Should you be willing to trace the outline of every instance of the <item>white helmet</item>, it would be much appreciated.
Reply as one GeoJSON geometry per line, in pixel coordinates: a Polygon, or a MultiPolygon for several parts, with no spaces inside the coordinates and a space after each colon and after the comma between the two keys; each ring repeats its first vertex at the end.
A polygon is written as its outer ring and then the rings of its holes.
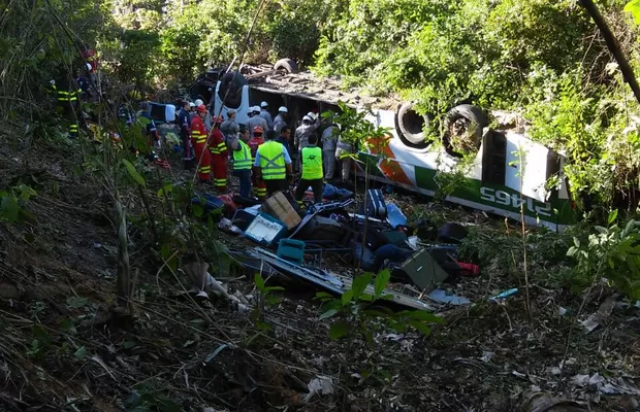
{"type": "Polygon", "coordinates": [[[196,106],[194,102],[190,102],[189,105],[191,107],[196,107],[196,106]]]}
{"type": "Polygon", "coordinates": [[[312,119],[313,122],[317,117],[317,115],[316,114],[312,112],[308,112],[307,115],[308,116],[312,119]]]}
{"type": "Polygon", "coordinates": [[[282,106],[277,110],[281,113],[288,113],[288,111],[287,107],[282,106]]]}
{"type": "Polygon", "coordinates": [[[92,69],[92,65],[90,63],[86,63],[85,66],[86,70],[91,71],[92,69]]]}
{"type": "Polygon", "coordinates": [[[204,104],[203,100],[199,99],[198,98],[195,102],[195,105],[196,107],[204,104]]]}
{"type": "Polygon", "coordinates": [[[256,105],[252,107],[252,112],[255,113],[260,113],[261,111],[260,107],[256,105]]]}
{"type": "Polygon", "coordinates": [[[263,101],[260,105],[260,107],[265,108],[269,106],[267,102],[265,101],[263,101]]]}
{"type": "Polygon", "coordinates": [[[311,123],[314,121],[312,117],[307,114],[308,115],[305,115],[302,119],[303,121],[307,121],[311,123]]]}

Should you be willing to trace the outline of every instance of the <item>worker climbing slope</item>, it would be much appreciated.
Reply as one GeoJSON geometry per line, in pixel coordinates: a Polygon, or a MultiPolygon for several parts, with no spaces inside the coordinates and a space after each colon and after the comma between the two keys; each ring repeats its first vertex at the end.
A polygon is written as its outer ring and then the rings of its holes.
{"type": "Polygon", "coordinates": [[[210,154],[210,162],[214,177],[214,185],[219,193],[225,193],[227,188],[227,156],[228,158],[227,146],[220,128],[222,121],[222,117],[218,116],[212,119],[213,123],[213,128],[208,142],[210,154]]]}
{"type": "Polygon", "coordinates": [[[198,176],[201,183],[209,183],[211,170],[210,155],[209,150],[207,150],[207,135],[203,119],[205,118],[207,111],[206,107],[203,105],[197,106],[197,115],[192,119],[191,128],[191,135],[196,157],[195,162],[198,167],[198,176]]]}

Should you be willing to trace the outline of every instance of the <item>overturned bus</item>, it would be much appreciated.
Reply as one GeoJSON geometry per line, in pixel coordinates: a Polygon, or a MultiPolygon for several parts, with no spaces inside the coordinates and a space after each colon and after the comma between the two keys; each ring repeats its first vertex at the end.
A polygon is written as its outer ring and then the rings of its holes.
{"type": "MultiPolygon", "coordinates": [[[[340,111],[338,102],[343,102],[351,107],[368,112],[367,119],[377,126],[390,129],[390,137],[387,144],[361,148],[355,165],[357,174],[363,176],[367,170],[370,179],[400,187],[414,192],[432,196],[439,190],[442,175],[457,174],[456,183],[446,198],[447,201],[493,214],[520,220],[522,205],[526,224],[545,226],[553,230],[562,230],[577,220],[566,177],[562,174],[566,159],[548,148],[525,137],[523,130],[506,121],[498,128],[488,129],[489,118],[482,110],[467,104],[456,106],[447,113],[441,145],[426,140],[423,130],[431,118],[417,114],[411,102],[403,102],[390,98],[374,98],[361,95],[355,90],[343,91],[338,78],[319,79],[309,72],[296,72],[294,63],[288,60],[281,60],[273,66],[243,67],[240,73],[220,73],[214,87],[210,87],[210,100],[213,111],[225,115],[230,110],[236,111],[238,123],[247,123],[249,108],[266,101],[272,110],[285,105],[289,111],[289,125],[293,130],[306,112],[340,111]],[[462,163],[462,157],[457,150],[456,135],[472,135],[471,164],[467,161],[464,168],[457,167],[462,163]],[[553,188],[547,184],[553,177],[553,188]]],[[[319,136],[323,128],[329,125],[320,125],[319,136]]]]}

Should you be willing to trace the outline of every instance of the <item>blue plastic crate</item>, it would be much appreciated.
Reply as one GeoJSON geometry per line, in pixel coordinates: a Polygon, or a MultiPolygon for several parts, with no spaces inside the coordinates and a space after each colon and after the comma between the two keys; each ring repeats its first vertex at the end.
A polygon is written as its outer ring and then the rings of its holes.
{"type": "Polygon", "coordinates": [[[301,241],[289,239],[280,239],[277,253],[278,257],[292,262],[301,265],[304,259],[305,243],[301,241]]]}

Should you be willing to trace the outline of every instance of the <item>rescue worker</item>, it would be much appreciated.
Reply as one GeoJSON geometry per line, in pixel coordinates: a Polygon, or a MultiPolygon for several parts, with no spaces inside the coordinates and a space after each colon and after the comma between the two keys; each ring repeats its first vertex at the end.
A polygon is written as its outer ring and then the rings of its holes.
{"type": "MultiPolygon", "coordinates": [[[[259,148],[265,142],[262,136],[263,134],[263,130],[261,126],[256,126],[253,132],[253,137],[249,141],[249,146],[251,150],[252,158],[252,162],[256,163],[255,162],[256,155],[259,148]]],[[[256,197],[260,200],[266,200],[267,190],[264,181],[259,181],[256,179],[257,173],[253,173],[253,185],[255,189],[255,193],[256,197]]]]}
{"type": "MultiPolygon", "coordinates": [[[[212,118],[207,106],[207,111],[205,116],[203,120],[205,127],[206,133],[210,133],[212,129],[212,118]]],[[[194,102],[196,107],[201,107],[199,106],[204,105],[204,103],[202,99],[198,99],[194,102]]]]}
{"type": "Polygon", "coordinates": [[[272,196],[276,192],[281,191],[286,194],[289,190],[288,182],[292,177],[291,158],[283,145],[275,141],[276,134],[273,130],[267,131],[267,141],[259,147],[256,156],[254,163],[255,171],[257,175],[256,180],[265,182],[268,196],[272,196]]]}
{"type": "Polygon", "coordinates": [[[273,129],[277,134],[281,134],[282,128],[283,128],[288,125],[287,124],[286,120],[287,120],[288,111],[287,107],[281,106],[278,110],[278,114],[274,120],[273,125],[273,129]]]}
{"type": "Polygon", "coordinates": [[[248,144],[250,137],[248,130],[246,128],[242,127],[239,134],[239,138],[233,141],[230,145],[233,152],[233,175],[239,178],[240,186],[240,196],[246,198],[250,197],[252,182],[251,174],[252,162],[251,148],[248,144]]]}
{"type": "Polygon", "coordinates": [[[203,119],[205,118],[207,110],[205,106],[202,105],[197,107],[197,115],[193,117],[191,125],[191,136],[195,152],[195,163],[198,167],[198,176],[201,183],[210,183],[211,165],[209,149],[207,151],[207,134],[205,128],[203,119]]]}
{"type": "Polygon", "coordinates": [[[349,181],[350,172],[352,167],[352,160],[351,156],[354,152],[354,148],[352,144],[341,137],[339,137],[337,141],[337,145],[335,154],[335,158],[339,164],[341,169],[341,180],[345,182],[349,181]]]}
{"type": "Polygon", "coordinates": [[[305,147],[309,145],[308,141],[310,136],[315,133],[320,124],[320,120],[319,116],[315,116],[313,112],[309,112],[308,114],[303,117],[301,126],[296,129],[294,136],[294,144],[297,149],[298,156],[296,163],[298,170],[300,166],[301,150],[305,147]]]}
{"type": "Polygon", "coordinates": [[[66,124],[69,137],[74,138],[78,137],[79,131],[79,117],[82,115],[79,97],[82,92],[73,79],[68,75],[64,75],[59,78],[57,83],[55,79],[50,81],[50,89],[56,98],[56,113],[63,116],[66,120],[66,124]]]}
{"type": "Polygon", "coordinates": [[[185,170],[191,170],[194,166],[194,162],[193,145],[191,141],[191,124],[190,103],[187,101],[183,101],[181,109],[178,115],[178,123],[180,127],[180,134],[183,146],[183,158],[185,170]]]}
{"type": "Polygon", "coordinates": [[[261,108],[260,113],[260,117],[261,117],[266,120],[267,125],[267,129],[264,130],[272,130],[273,126],[273,119],[271,115],[268,110],[268,103],[265,101],[263,101],[260,106],[261,108]]]}
{"type": "Polygon", "coordinates": [[[154,161],[159,165],[165,168],[169,166],[167,162],[159,159],[154,149],[160,145],[160,137],[155,123],[151,115],[151,107],[148,102],[141,103],[141,109],[138,114],[137,122],[142,128],[143,134],[147,135],[148,142],[151,147],[149,154],[147,156],[147,160],[154,161]]]}
{"type": "Polygon", "coordinates": [[[322,136],[323,165],[324,167],[324,177],[326,181],[332,180],[334,176],[336,163],[335,153],[340,130],[340,125],[332,124],[323,131],[322,136]]]}
{"type": "Polygon", "coordinates": [[[247,122],[247,126],[249,130],[251,138],[253,136],[253,132],[256,127],[260,126],[264,132],[265,131],[268,130],[268,126],[266,120],[260,116],[260,108],[257,106],[253,106],[250,110],[250,117],[247,122]]]}
{"type": "Polygon", "coordinates": [[[322,203],[323,181],[323,173],[322,150],[317,145],[317,135],[311,135],[308,140],[309,145],[303,148],[301,152],[301,161],[302,171],[301,178],[296,188],[295,195],[296,200],[301,206],[304,194],[308,187],[312,188],[314,196],[314,203],[322,203]]]}
{"type": "MultiPolygon", "coordinates": [[[[83,102],[87,102],[91,100],[92,96],[91,90],[91,81],[89,76],[88,76],[87,68],[84,69],[86,70],[80,69],[77,70],[76,79],[75,79],[80,89],[83,102]]],[[[91,65],[87,63],[89,71],[91,69],[91,65]]]]}
{"type": "Polygon", "coordinates": [[[222,122],[222,117],[218,116],[212,119],[213,124],[213,128],[208,142],[210,154],[210,164],[213,172],[214,180],[214,185],[219,193],[225,193],[227,189],[227,156],[228,158],[227,146],[225,142],[224,137],[220,129],[222,122]]]}
{"type": "Polygon", "coordinates": [[[192,120],[197,114],[197,109],[195,105],[195,103],[191,102],[189,103],[190,107],[191,116],[192,120]]]}
{"type": "Polygon", "coordinates": [[[290,142],[291,130],[288,126],[284,126],[281,130],[280,135],[276,140],[277,141],[283,145],[290,154],[290,142]]]}
{"type": "Polygon", "coordinates": [[[236,117],[236,112],[232,110],[228,110],[227,115],[228,119],[223,122],[220,128],[222,132],[228,145],[235,140],[238,139],[239,131],[239,126],[235,119],[236,117]]]}

